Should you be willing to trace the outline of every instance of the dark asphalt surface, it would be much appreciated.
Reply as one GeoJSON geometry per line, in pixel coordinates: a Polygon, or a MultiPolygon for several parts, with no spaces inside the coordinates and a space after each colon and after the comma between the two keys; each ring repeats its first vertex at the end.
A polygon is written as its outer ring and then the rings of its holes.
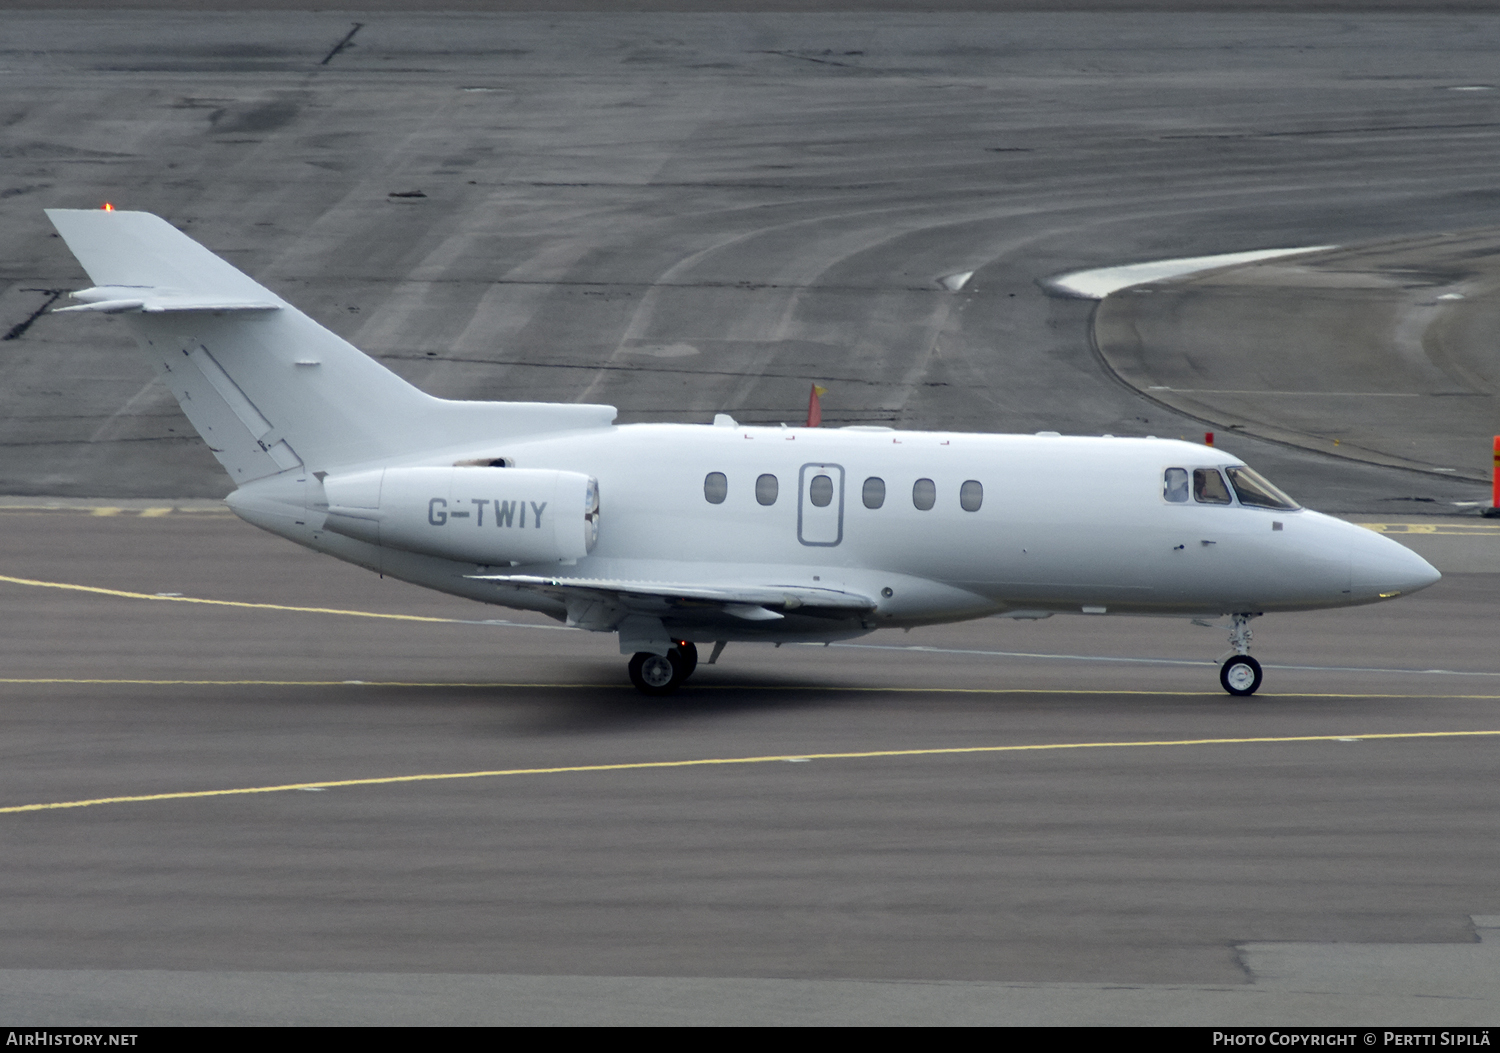
{"type": "Polygon", "coordinates": [[[1500,424],[1496,395],[1500,364],[1494,337],[1500,305],[1500,238],[1495,231],[1437,234],[1330,250],[1121,290],[1102,301],[1094,318],[1095,345],[1117,375],[1156,399],[1212,420],[1224,430],[1241,429],[1315,450],[1460,476],[1483,488],[1494,472],[1490,436],[1500,424]]]}
{"type": "MultiPolygon", "coordinates": [[[[0,57],[6,91],[0,325],[19,336],[0,345],[0,492],[86,496],[222,496],[227,481],[113,319],[37,316],[52,294],[84,280],[40,213],[44,206],[94,207],[103,201],[158,212],[430,391],[452,397],[612,401],[624,420],[797,420],[813,379],[828,387],[825,421],[977,430],[1196,435],[1205,428],[1108,378],[1090,347],[1091,303],[1050,298],[1037,283],[1064,271],[1140,260],[1304,244],[1332,244],[1497,224],[1497,92],[1451,90],[1489,83],[1500,19],[1475,15],[1053,14],[744,15],[436,16],[58,14],[9,12],[0,57]],[[971,269],[976,275],[955,295],[935,279],[971,269]]],[[[1232,447],[1310,506],[1357,513],[1479,496],[1472,482],[1372,469],[1242,438],[1232,447]]]]}
{"type": "MultiPolygon", "coordinates": [[[[104,516],[0,513],[7,577],[133,592],[459,620],[422,622],[153,600],[0,581],[3,659],[0,805],[107,800],[83,808],[3,814],[7,863],[0,871],[0,960],[14,970],[134,970],[369,973],[1177,984],[1179,1014],[1208,986],[1251,983],[1238,945],[1255,941],[1471,945],[1470,915],[1495,910],[1497,759],[1491,736],[1366,739],[1371,736],[1500,730],[1500,667],[1472,627],[1493,616],[1493,574],[1453,574],[1428,592],[1381,607],[1268,619],[1255,642],[1269,681],[1251,702],[1222,695],[1212,665],[1222,633],[1172,621],[1061,618],[1030,625],[999,620],[870,637],[851,648],[733,647],[672,700],[644,700],[629,688],[611,639],[549,627],[474,623],[505,612],[422,592],[292,548],[225,515],[104,516]],[[648,766],[108,803],[111,798],[409,776],[627,764],[648,766]],[[899,751],[1154,742],[1150,745],[919,755],[899,751]],[[659,762],[849,754],[877,755],[670,767],[659,762]]],[[[139,992],[118,1003],[116,1020],[142,1020],[139,992]]]]}
{"type": "MultiPolygon", "coordinates": [[[[1264,694],[1236,702],[1216,688],[1222,631],[1151,620],[985,621],[823,649],[734,647],[671,701],[644,701],[628,688],[614,642],[379,580],[208,513],[91,515],[0,512],[0,576],[143,593],[452,619],[435,622],[150,600],[0,581],[0,806],[448,773],[853,753],[873,756],[507,775],[124,802],[0,815],[0,1007],[31,1021],[380,1021],[399,991],[471,990],[461,1014],[433,995],[400,1021],[501,1019],[489,976],[534,1020],[585,1020],[603,1004],[631,1021],[726,1022],[758,990],[763,1022],[811,1019],[794,1007],[850,1007],[841,1022],[928,1019],[939,987],[775,987],[797,981],[966,981],[991,1010],[1047,997],[1038,1021],[1190,1021],[1212,993],[1270,991],[1254,946],[1425,946],[1428,964],[1348,988],[1291,969],[1293,997],[1248,1002],[1237,1019],[1326,1021],[1362,1006],[1396,1021],[1496,1005],[1494,986],[1447,1004],[1429,996],[1497,903],[1495,739],[1448,733],[1500,730],[1493,645],[1494,537],[1446,537],[1449,577],[1431,590],[1380,608],[1280,617],[1256,626],[1264,694]],[[1170,744],[954,754],[901,751],[1126,742],[1170,744]],[[293,989],[316,992],[317,1008],[292,1014],[293,989]],[[170,990],[211,993],[167,1011],[170,990]]],[[[811,379],[827,385],[826,420],[991,430],[1190,434],[1203,428],[1110,380],[1089,345],[1092,304],[1047,296],[1042,279],[1084,267],[1299,244],[1336,244],[1498,224],[1496,93],[1449,90],[1491,83],[1500,18],[1479,15],[1047,14],[732,16],[75,15],[6,12],[0,44],[0,242],[0,361],[0,493],[101,497],[219,496],[224,478],[110,319],[32,316],[53,293],[85,283],[39,210],[102,202],[159,212],[417,383],[443,396],[614,401],[626,420],[797,419],[811,379]],[[959,295],[935,279],[974,269],[959,295]]],[[[1394,518],[1480,495],[1473,484],[1220,437],[1311,507],[1394,518]]]]}

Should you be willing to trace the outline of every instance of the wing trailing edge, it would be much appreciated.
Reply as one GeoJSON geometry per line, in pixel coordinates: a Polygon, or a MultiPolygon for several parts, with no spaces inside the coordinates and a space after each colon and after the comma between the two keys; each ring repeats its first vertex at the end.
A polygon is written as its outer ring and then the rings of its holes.
{"type": "Polygon", "coordinates": [[[600,578],[574,578],[513,574],[478,574],[465,577],[501,585],[535,590],[563,601],[569,607],[570,620],[589,628],[604,628],[603,622],[624,617],[632,610],[647,606],[674,616],[717,613],[752,622],[780,620],[793,611],[863,614],[875,610],[877,602],[863,595],[835,589],[784,585],[716,585],[600,578]],[[571,615],[576,609],[581,613],[576,619],[571,615]]]}

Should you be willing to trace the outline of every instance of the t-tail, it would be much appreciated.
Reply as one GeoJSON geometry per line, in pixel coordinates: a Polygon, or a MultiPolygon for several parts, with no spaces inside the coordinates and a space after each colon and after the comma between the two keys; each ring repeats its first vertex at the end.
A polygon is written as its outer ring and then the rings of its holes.
{"type": "Polygon", "coordinates": [[[318,474],[393,462],[439,464],[445,451],[469,451],[529,435],[609,426],[615,415],[614,407],[595,405],[454,401],[435,398],[414,387],[155,215],[132,211],[52,209],[46,213],[95,285],[71,295],[82,303],[61,310],[123,314],[181,408],[237,486],[282,473],[318,474]]]}

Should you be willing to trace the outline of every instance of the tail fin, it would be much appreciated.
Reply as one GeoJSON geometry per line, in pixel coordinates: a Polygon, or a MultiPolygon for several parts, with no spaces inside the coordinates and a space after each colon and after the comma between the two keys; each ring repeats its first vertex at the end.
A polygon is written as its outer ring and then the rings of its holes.
{"type": "Polygon", "coordinates": [[[138,338],[190,420],[237,485],[295,468],[318,471],[515,439],[530,434],[608,426],[616,414],[613,406],[451,401],[428,396],[156,216],[143,212],[53,209],[46,213],[96,286],[73,295],[85,303],[62,310],[126,313],[138,338]]]}

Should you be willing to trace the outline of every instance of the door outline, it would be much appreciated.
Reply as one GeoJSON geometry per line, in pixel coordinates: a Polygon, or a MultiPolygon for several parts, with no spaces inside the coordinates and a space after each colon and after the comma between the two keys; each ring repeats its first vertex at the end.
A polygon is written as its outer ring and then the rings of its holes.
{"type": "Polygon", "coordinates": [[[834,547],[840,544],[842,540],[844,509],[845,471],[841,465],[823,462],[809,462],[799,468],[797,519],[797,534],[799,542],[805,546],[814,547],[834,547]],[[809,469],[813,469],[812,478],[819,474],[837,475],[835,497],[837,505],[835,539],[831,541],[809,541],[804,536],[804,509],[808,500],[807,489],[810,482],[809,469]]]}

